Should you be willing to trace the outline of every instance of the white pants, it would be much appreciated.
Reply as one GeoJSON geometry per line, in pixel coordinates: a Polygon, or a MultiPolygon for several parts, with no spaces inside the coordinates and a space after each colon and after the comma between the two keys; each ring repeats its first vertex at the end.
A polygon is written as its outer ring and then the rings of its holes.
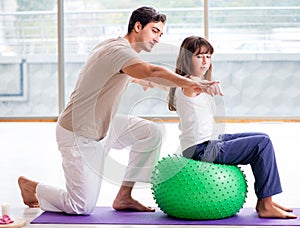
{"type": "MultiPolygon", "coordinates": [[[[36,190],[41,209],[45,211],[51,211],[64,212],[72,214],[88,214],[92,212],[96,205],[98,198],[103,177],[103,172],[105,159],[110,149],[119,149],[130,148],[129,161],[126,168],[124,180],[135,182],[150,182],[152,171],[154,166],[158,160],[162,141],[162,133],[158,126],[154,123],[137,117],[120,116],[116,116],[112,122],[108,135],[103,140],[98,141],[81,136],[77,136],[74,133],[62,128],[58,123],[56,132],[57,138],[57,144],[62,156],[62,163],[64,171],[66,184],[66,190],[39,183],[36,190]]],[[[115,172],[114,167],[110,167],[113,173],[115,172]]]]}

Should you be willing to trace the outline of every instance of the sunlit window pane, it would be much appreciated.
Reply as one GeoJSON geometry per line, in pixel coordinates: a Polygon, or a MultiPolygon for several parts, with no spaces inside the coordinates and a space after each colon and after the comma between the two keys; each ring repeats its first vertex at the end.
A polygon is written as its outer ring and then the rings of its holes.
{"type": "MultiPolygon", "coordinates": [[[[1,0],[0,5],[0,118],[29,117],[41,118],[58,116],[62,100],[67,104],[80,70],[94,46],[103,40],[119,36],[124,36],[127,32],[128,19],[133,10],[141,6],[152,6],[167,16],[167,22],[162,37],[151,53],[140,53],[146,61],[174,70],[179,47],[184,38],[191,35],[206,37],[213,44],[215,51],[213,58],[213,77],[221,81],[225,96],[221,100],[226,117],[250,118],[254,117],[263,118],[299,118],[300,114],[299,66],[300,52],[300,1],[296,0],[242,0],[238,1],[208,0],[208,18],[204,16],[206,11],[203,0],[172,1],[134,0],[113,1],[109,0],[31,0],[1,0]],[[62,26],[63,44],[62,53],[58,56],[58,9],[57,2],[63,3],[63,22],[62,26]],[[64,61],[62,69],[58,67],[58,57],[64,61]],[[58,86],[64,84],[64,88],[58,86]]],[[[156,89],[144,91],[138,85],[130,84],[120,105],[120,111],[141,116],[177,116],[174,112],[167,110],[167,92],[156,89]]]]}
{"type": "Polygon", "coordinates": [[[209,39],[214,44],[216,52],[214,59],[214,77],[221,81],[224,92],[225,113],[226,117],[236,117],[244,119],[255,118],[299,118],[300,114],[300,92],[299,88],[300,84],[300,78],[298,77],[300,70],[299,64],[300,46],[300,2],[295,0],[281,1],[278,0],[274,1],[265,0],[259,1],[251,1],[243,0],[241,1],[210,1],[209,12],[209,39]]]}
{"type": "Polygon", "coordinates": [[[209,13],[210,17],[209,23],[210,39],[215,44],[217,52],[222,53],[300,53],[300,2],[296,0],[284,1],[251,1],[243,0],[241,1],[210,1],[209,13]]]}
{"type": "Polygon", "coordinates": [[[0,84],[0,117],[31,117],[56,116],[58,111],[57,106],[57,26],[56,0],[50,0],[30,1],[24,0],[2,0],[0,6],[0,84]]]}

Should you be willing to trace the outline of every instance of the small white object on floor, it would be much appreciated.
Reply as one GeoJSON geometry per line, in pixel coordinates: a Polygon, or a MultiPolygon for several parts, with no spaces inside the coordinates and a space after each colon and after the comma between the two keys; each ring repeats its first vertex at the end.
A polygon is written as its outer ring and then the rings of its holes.
{"type": "Polygon", "coordinates": [[[10,207],[9,204],[5,203],[1,205],[2,211],[2,216],[5,215],[9,215],[10,211],[10,207]]]}
{"type": "Polygon", "coordinates": [[[13,222],[5,224],[0,224],[0,228],[20,228],[25,226],[26,224],[26,220],[22,218],[10,218],[10,205],[7,203],[5,203],[1,205],[2,213],[2,218],[4,218],[6,216],[13,221],[13,222]]]}

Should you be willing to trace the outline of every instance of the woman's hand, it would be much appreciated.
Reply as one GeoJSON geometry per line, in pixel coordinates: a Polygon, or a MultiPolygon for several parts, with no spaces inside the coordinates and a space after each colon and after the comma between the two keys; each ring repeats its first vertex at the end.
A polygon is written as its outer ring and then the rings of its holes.
{"type": "Polygon", "coordinates": [[[224,92],[223,94],[220,84],[221,83],[217,81],[215,84],[213,84],[206,89],[205,92],[211,95],[212,96],[218,95],[223,96],[224,96],[224,92]]]}

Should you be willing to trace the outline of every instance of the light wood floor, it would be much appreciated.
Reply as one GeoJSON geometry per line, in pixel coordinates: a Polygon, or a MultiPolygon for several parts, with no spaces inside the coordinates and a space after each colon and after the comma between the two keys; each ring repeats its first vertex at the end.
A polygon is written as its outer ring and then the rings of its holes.
{"type": "MultiPolygon", "coordinates": [[[[64,180],[60,162],[60,155],[56,148],[55,135],[55,123],[49,122],[24,122],[0,122],[0,168],[1,172],[0,179],[0,204],[8,203],[11,208],[11,216],[25,218],[27,222],[27,227],[54,227],[58,228],[71,227],[87,227],[91,228],[98,227],[148,227],[146,228],[169,227],[167,226],[154,226],[120,225],[115,226],[109,225],[30,225],[30,221],[42,212],[38,209],[30,209],[23,205],[19,189],[17,183],[17,179],[20,175],[24,175],[30,178],[57,186],[64,187],[64,180]]],[[[226,133],[234,132],[257,131],[268,133],[273,141],[276,152],[277,160],[283,188],[284,192],[274,197],[277,202],[289,207],[300,207],[299,183],[300,165],[300,151],[299,146],[300,138],[299,134],[300,130],[300,123],[277,122],[271,123],[259,122],[261,123],[234,123],[226,124],[226,133]]],[[[122,172],[113,180],[109,178],[103,182],[101,191],[98,202],[98,205],[110,206],[118,190],[122,175],[122,172]]],[[[162,128],[166,131],[161,156],[174,153],[178,146],[178,134],[177,123],[161,123],[162,128]]],[[[152,206],[156,206],[151,194],[150,185],[139,185],[134,191],[134,197],[145,204],[152,206]]],[[[249,188],[249,192],[244,207],[254,207],[256,200],[253,189],[253,179],[251,169],[247,166],[241,167],[245,172],[247,177],[249,188]]],[[[109,156],[125,166],[128,156],[127,151],[112,151],[109,156]]],[[[183,226],[175,226],[179,228],[183,226]]]]}

